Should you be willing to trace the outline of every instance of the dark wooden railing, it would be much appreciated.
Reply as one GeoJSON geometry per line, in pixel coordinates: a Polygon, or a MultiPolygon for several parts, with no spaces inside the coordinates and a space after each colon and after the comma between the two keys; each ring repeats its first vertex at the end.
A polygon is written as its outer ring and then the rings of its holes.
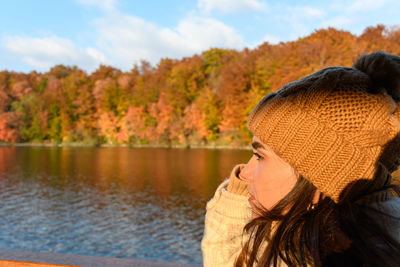
{"type": "Polygon", "coordinates": [[[52,266],[59,267],[84,266],[85,267],[157,267],[199,267],[202,265],[173,263],[165,262],[154,262],[138,260],[115,258],[100,257],[94,256],[75,255],[55,253],[45,252],[37,252],[17,250],[0,250],[0,267],[48,267],[52,266]]]}

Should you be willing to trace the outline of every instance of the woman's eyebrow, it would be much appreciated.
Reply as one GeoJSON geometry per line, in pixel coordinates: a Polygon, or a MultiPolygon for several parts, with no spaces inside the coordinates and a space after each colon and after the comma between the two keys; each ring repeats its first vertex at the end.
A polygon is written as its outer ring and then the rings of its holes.
{"type": "Polygon", "coordinates": [[[255,141],[253,142],[252,143],[252,147],[255,149],[261,148],[265,150],[267,149],[260,143],[256,141],[255,141]]]}

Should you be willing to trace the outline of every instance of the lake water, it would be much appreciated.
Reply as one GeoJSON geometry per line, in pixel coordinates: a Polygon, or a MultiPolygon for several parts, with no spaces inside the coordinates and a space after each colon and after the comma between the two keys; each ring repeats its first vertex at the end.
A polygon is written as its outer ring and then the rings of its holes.
{"type": "Polygon", "coordinates": [[[0,249],[14,249],[63,253],[186,263],[202,263],[200,243],[202,237],[204,224],[205,204],[212,196],[219,183],[228,176],[234,164],[246,162],[252,154],[250,150],[169,149],[114,147],[0,147],[0,249]]]}

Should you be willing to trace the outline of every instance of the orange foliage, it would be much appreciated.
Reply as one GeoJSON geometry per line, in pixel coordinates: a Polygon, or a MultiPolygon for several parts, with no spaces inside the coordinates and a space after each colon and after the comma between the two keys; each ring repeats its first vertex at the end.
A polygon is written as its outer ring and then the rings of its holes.
{"type": "Polygon", "coordinates": [[[100,108],[100,104],[102,103],[105,94],[106,88],[114,82],[112,78],[108,77],[107,78],[99,80],[96,80],[95,85],[93,89],[93,95],[96,101],[98,108],[100,108]]]}
{"type": "Polygon", "coordinates": [[[378,26],[366,28],[362,34],[357,36],[345,31],[330,28],[317,30],[308,36],[289,42],[282,42],[276,45],[265,43],[254,49],[246,49],[239,51],[229,49],[213,48],[196,55],[179,60],[164,58],[154,68],[150,63],[143,61],[128,72],[123,72],[113,67],[102,65],[90,75],[74,66],[57,65],[51,68],[49,72],[42,74],[34,71],[28,74],[4,71],[0,72],[0,139],[8,142],[40,140],[76,141],[97,140],[109,143],[200,144],[224,144],[239,145],[248,142],[250,137],[245,122],[252,109],[265,94],[278,90],[285,84],[312,73],[321,68],[334,65],[350,66],[359,55],[379,50],[400,55],[400,27],[378,26]]]}
{"type": "Polygon", "coordinates": [[[119,128],[119,121],[118,117],[115,116],[113,112],[104,112],[99,116],[98,123],[98,130],[100,135],[105,137],[108,142],[111,143],[117,143],[119,128]]]}
{"type": "Polygon", "coordinates": [[[5,86],[3,85],[2,87],[0,84],[0,112],[6,111],[6,107],[7,108],[11,101],[11,100],[8,95],[5,91],[5,86]]]}
{"type": "Polygon", "coordinates": [[[18,139],[18,132],[20,124],[18,116],[18,114],[14,112],[9,112],[5,113],[1,113],[0,116],[0,141],[7,142],[16,142],[18,139]]]}
{"type": "Polygon", "coordinates": [[[14,84],[14,85],[11,90],[11,94],[19,100],[25,95],[26,95],[30,94],[33,90],[29,85],[27,81],[23,80],[25,81],[20,81],[14,84]]]}
{"type": "Polygon", "coordinates": [[[121,142],[128,142],[132,136],[138,139],[145,139],[146,137],[145,132],[146,134],[145,124],[143,119],[144,115],[144,107],[142,106],[137,107],[129,106],[127,111],[125,115],[121,120],[120,125],[120,131],[117,139],[121,142]]]}
{"type": "Polygon", "coordinates": [[[173,117],[173,107],[167,103],[166,96],[162,93],[157,103],[150,103],[148,109],[149,109],[149,113],[157,122],[156,130],[155,132],[157,135],[157,140],[161,135],[165,134],[166,130],[168,129],[169,123],[173,117]]]}
{"type": "Polygon", "coordinates": [[[219,126],[221,132],[234,132],[242,128],[246,118],[245,114],[243,114],[243,111],[246,107],[246,95],[249,89],[250,85],[249,75],[247,74],[245,69],[240,64],[235,64],[229,68],[224,69],[221,74],[221,82],[219,88],[218,93],[222,99],[224,106],[222,113],[222,119],[220,127],[219,126]]]}
{"type": "Polygon", "coordinates": [[[124,89],[130,88],[132,80],[132,77],[130,75],[126,74],[122,75],[118,78],[118,83],[119,87],[126,88],[124,89]]]}
{"type": "Polygon", "coordinates": [[[198,139],[202,140],[206,139],[211,135],[210,130],[206,127],[205,123],[206,117],[205,113],[200,109],[198,108],[196,104],[193,103],[185,108],[183,122],[185,130],[186,131],[188,131],[188,134],[195,134],[198,139]]]}

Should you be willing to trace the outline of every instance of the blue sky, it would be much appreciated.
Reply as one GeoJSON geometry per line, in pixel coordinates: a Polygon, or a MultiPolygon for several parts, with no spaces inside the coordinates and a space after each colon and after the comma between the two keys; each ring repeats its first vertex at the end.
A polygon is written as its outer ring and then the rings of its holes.
{"type": "Polygon", "coordinates": [[[400,0],[358,0],[352,1],[338,0],[324,1],[282,0],[278,1],[256,0],[98,0],[15,0],[1,2],[0,11],[0,69],[27,72],[34,70],[46,73],[55,64],[75,65],[89,72],[93,71],[101,64],[110,65],[125,71],[130,70],[135,63],[146,60],[155,66],[161,58],[180,58],[197,54],[212,47],[231,48],[240,50],[246,47],[254,48],[266,41],[273,43],[294,40],[310,34],[315,30],[331,26],[339,29],[346,30],[358,35],[367,27],[382,24],[392,27],[400,27],[400,0]]]}

